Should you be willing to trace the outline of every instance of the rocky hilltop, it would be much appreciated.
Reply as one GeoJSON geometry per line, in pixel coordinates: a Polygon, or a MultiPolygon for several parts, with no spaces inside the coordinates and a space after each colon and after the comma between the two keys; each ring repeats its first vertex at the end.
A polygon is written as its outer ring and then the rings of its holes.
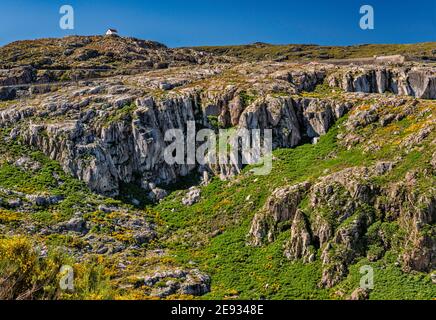
{"type": "Polygon", "coordinates": [[[113,35],[109,36],[72,36],[56,39],[52,38],[14,42],[0,48],[0,86],[34,83],[44,83],[58,81],[77,81],[75,80],[122,74],[132,74],[147,70],[168,68],[170,66],[178,66],[198,64],[205,64],[213,62],[223,62],[227,59],[218,57],[191,49],[171,49],[158,42],[113,35]]]}
{"type": "MultiPolygon", "coordinates": [[[[309,63],[265,60],[252,62],[192,49],[170,49],[159,43],[129,38],[95,36],[15,42],[0,49],[0,128],[1,132],[0,181],[0,258],[5,265],[15,263],[7,256],[21,247],[29,257],[56,267],[64,258],[53,258],[52,252],[59,250],[75,261],[80,283],[88,273],[99,274],[94,293],[99,298],[126,297],[130,298],[199,296],[225,298],[403,298],[397,293],[407,291],[407,298],[435,297],[432,272],[436,269],[435,206],[435,128],[436,68],[430,63],[409,62],[361,65],[313,62],[309,63]],[[197,129],[273,129],[273,171],[267,176],[253,176],[252,167],[231,163],[226,165],[168,164],[164,161],[165,133],[168,129],[181,129],[186,133],[188,121],[194,121],[197,129]],[[392,286],[391,292],[383,284],[367,290],[356,289],[361,265],[371,265],[378,278],[392,286]]],[[[0,269],[0,282],[10,289],[0,293],[5,298],[77,297],[86,297],[86,284],[75,293],[42,290],[14,289],[15,272],[0,269]]],[[[37,267],[26,273],[34,287],[44,287],[54,279],[49,273],[32,280],[37,267]]]]}

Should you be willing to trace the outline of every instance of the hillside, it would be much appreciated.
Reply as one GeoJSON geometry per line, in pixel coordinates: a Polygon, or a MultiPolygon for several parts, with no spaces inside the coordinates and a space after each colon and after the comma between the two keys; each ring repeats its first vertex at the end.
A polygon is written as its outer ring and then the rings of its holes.
{"type": "Polygon", "coordinates": [[[258,60],[305,61],[337,59],[349,59],[370,58],[375,55],[379,56],[388,55],[403,55],[412,60],[436,61],[436,42],[427,42],[429,43],[407,44],[398,45],[396,44],[367,44],[348,46],[330,46],[308,45],[291,44],[287,45],[275,45],[264,43],[257,43],[245,45],[225,46],[208,46],[196,47],[194,49],[214,54],[236,57],[247,61],[258,60]]]}
{"type": "Polygon", "coordinates": [[[202,63],[213,60],[210,56],[206,56],[190,49],[171,49],[158,42],[128,37],[120,37],[112,34],[111,36],[69,36],[62,38],[53,38],[19,41],[13,42],[0,48],[1,65],[2,69],[20,66],[29,65],[37,69],[62,69],[85,68],[98,69],[122,67],[127,68],[133,67],[154,68],[156,64],[163,63],[167,65],[174,64],[181,64],[202,63]]]}
{"type": "MultiPolygon", "coordinates": [[[[266,60],[265,45],[250,51],[198,52],[194,49],[169,49],[155,42],[115,37],[70,37],[13,43],[0,49],[4,69],[0,91],[0,299],[432,299],[436,297],[435,277],[436,263],[436,135],[436,71],[432,63],[411,62],[361,65],[280,61],[266,60]],[[164,138],[169,129],[180,129],[185,137],[192,122],[197,134],[206,127],[216,134],[225,129],[235,132],[270,129],[272,133],[272,169],[267,175],[257,175],[258,164],[244,165],[236,161],[224,164],[172,163],[166,161],[163,150],[171,143],[164,138]],[[53,78],[37,86],[35,78],[27,79],[24,71],[67,67],[73,63],[75,67],[110,67],[115,73],[70,82],[53,78]],[[64,274],[58,271],[66,265],[74,269],[75,290],[62,290],[58,285],[64,274]],[[374,273],[373,289],[360,289],[361,266],[371,267],[374,273]],[[152,67],[130,73],[117,72],[141,64],[145,61],[166,62],[166,67],[152,67]],[[76,59],[89,49],[99,53],[85,60],[76,59]],[[34,63],[42,55],[52,60],[34,63]],[[69,56],[62,53],[68,48],[75,48],[69,56]]],[[[430,43],[408,47],[408,53],[426,54],[432,50],[430,43]]],[[[345,52],[333,58],[354,58],[368,53],[344,47],[345,52]]],[[[224,149],[233,148],[243,156],[239,141],[225,140],[224,149]]],[[[402,53],[403,46],[391,46],[389,53],[402,53]]],[[[311,46],[300,52],[323,51],[311,46]]],[[[275,54],[283,56],[282,47],[275,54]]]]}
{"type": "Polygon", "coordinates": [[[171,66],[181,66],[219,62],[226,62],[226,58],[221,58],[191,49],[171,49],[157,42],[113,35],[111,36],[69,36],[57,39],[52,38],[21,41],[14,42],[0,48],[0,85],[55,82],[56,81],[74,81],[82,79],[112,76],[119,74],[134,74],[142,71],[167,68],[171,66]],[[11,80],[7,81],[2,79],[6,70],[11,70],[11,80]]]}

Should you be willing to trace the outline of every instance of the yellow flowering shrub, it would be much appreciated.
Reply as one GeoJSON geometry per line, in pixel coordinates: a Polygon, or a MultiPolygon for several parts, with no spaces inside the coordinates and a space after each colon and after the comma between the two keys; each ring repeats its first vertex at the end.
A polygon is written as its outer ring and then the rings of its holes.
{"type": "Polygon", "coordinates": [[[96,261],[84,262],[80,264],[74,264],[73,260],[64,254],[54,249],[42,254],[37,245],[27,238],[22,236],[0,238],[0,300],[12,299],[110,299],[113,295],[109,280],[101,261],[96,261]],[[74,289],[70,292],[63,291],[60,287],[59,282],[62,276],[60,270],[63,265],[69,265],[73,266],[74,274],[74,289]]]}

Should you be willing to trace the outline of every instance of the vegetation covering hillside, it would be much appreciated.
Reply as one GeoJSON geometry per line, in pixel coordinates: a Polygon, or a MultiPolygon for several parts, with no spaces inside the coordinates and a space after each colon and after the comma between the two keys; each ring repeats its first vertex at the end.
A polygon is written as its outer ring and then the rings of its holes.
{"type": "Polygon", "coordinates": [[[308,45],[291,44],[287,45],[275,45],[264,43],[257,43],[245,45],[225,46],[210,46],[196,47],[195,49],[215,54],[232,56],[248,61],[270,59],[268,60],[295,61],[304,61],[334,59],[345,59],[370,58],[376,55],[395,55],[400,54],[412,59],[432,60],[436,59],[436,42],[427,42],[429,43],[409,44],[404,44],[400,45],[394,44],[367,44],[348,46],[330,46],[308,45]]]}
{"type": "Polygon", "coordinates": [[[0,87],[0,299],[436,299],[436,107],[435,74],[433,66],[419,64],[363,66],[256,61],[266,59],[305,60],[353,58],[383,54],[406,53],[414,57],[434,57],[434,43],[411,45],[369,45],[343,48],[294,45],[274,46],[259,43],[249,46],[201,48],[210,52],[204,55],[192,49],[170,49],[154,42],[114,37],[71,37],[14,43],[0,49],[0,57],[7,57],[6,63],[22,63],[20,73],[14,68],[5,71],[4,87],[0,87]],[[188,121],[194,121],[198,127],[212,130],[245,128],[272,129],[274,146],[271,172],[266,175],[254,175],[255,165],[240,167],[233,164],[205,167],[166,163],[161,158],[166,129],[186,128],[188,121]],[[74,67],[129,67],[153,57],[151,68],[134,75],[121,74],[64,85],[46,83],[40,91],[32,85],[34,73],[41,68],[62,68],[83,54],[87,57],[74,67]],[[372,267],[374,274],[374,288],[360,289],[361,266],[372,267]],[[67,275],[65,270],[74,270],[74,288],[64,288],[60,285],[67,275]],[[239,59],[229,59],[220,55],[230,55],[239,59]]]}

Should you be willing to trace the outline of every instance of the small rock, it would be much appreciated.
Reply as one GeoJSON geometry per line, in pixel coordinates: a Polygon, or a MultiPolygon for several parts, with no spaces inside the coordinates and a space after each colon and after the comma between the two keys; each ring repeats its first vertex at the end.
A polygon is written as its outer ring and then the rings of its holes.
{"type": "Polygon", "coordinates": [[[365,289],[361,288],[356,288],[358,289],[354,290],[349,299],[350,300],[367,300],[369,296],[369,292],[365,289]]]}
{"type": "Polygon", "coordinates": [[[99,205],[98,208],[99,211],[102,211],[106,213],[110,213],[115,211],[118,209],[115,207],[111,207],[104,205],[99,205]]]}
{"type": "Polygon", "coordinates": [[[71,231],[81,233],[85,233],[87,230],[86,222],[83,218],[77,217],[73,217],[75,218],[72,218],[66,222],[61,223],[57,226],[60,231],[71,231]]]}
{"type": "Polygon", "coordinates": [[[22,202],[21,199],[8,199],[7,203],[8,207],[13,208],[17,208],[21,206],[22,206],[22,202]]]}
{"type": "Polygon", "coordinates": [[[170,83],[165,82],[161,82],[159,85],[159,88],[162,90],[169,90],[173,89],[174,86],[170,83]]]}
{"type": "Polygon", "coordinates": [[[199,201],[201,192],[200,189],[199,189],[195,187],[191,187],[186,195],[182,200],[182,203],[185,205],[190,206],[198,202],[199,201]]]}
{"type": "Polygon", "coordinates": [[[99,254],[103,254],[107,253],[109,249],[107,248],[109,247],[104,246],[100,247],[99,249],[97,249],[96,253],[99,254]]]}
{"type": "Polygon", "coordinates": [[[134,235],[133,237],[136,243],[136,244],[141,245],[148,242],[156,237],[156,235],[154,232],[150,231],[143,231],[134,235]]]}
{"type": "Polygon", "coordinates": [[[375,169],[377,173],[381,175],[392,170],[394,166],[393,162],[377,162],[376,166],[375,164],[375,169]]]}

